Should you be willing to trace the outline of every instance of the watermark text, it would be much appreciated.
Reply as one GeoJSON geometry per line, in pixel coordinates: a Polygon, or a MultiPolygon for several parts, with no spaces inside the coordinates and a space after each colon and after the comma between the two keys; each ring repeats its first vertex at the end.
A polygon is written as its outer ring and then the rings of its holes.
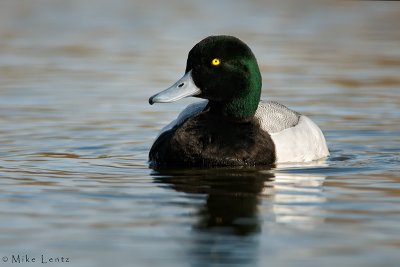
{"type": "Polygon", "coordinates": [[[40,263],[38,264],[59,263],[70,263],[70,258],[65,256],[49,256],[42,254],[39,256],[35,256],[27,254],[11,254],[2,257],[2,262],[6,263],[19,264],[40,263]]]}

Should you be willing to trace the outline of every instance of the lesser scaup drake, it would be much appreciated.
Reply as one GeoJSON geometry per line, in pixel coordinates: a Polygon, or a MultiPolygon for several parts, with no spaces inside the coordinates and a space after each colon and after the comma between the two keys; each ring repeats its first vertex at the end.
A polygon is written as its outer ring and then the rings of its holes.
{"type": "Polygon", "coordinates": [[[202,98],[207,100],[189,105],[177,118],[163,129],[152,146],[149,155],[149,159],[151,167],[200,167],[223,166],[246,166],[265,165],[284,162],[302,162],[315,160],[328,156],[329,152],[322,132],[310,119],[276,102],[260,102],[262,79],[256,59],[249,47],[236,37],[222,35],[207,37],[194,46],[189,53],[184,76],[169,88],[153,96],[149,100],[150,104],[176,101],[185,97],[192,96],[202,98]]]}

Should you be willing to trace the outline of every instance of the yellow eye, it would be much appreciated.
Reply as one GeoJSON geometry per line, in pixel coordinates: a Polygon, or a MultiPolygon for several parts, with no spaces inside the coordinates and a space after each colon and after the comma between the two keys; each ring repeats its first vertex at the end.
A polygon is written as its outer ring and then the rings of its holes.
{"type": "Polygon", "coordinates": [[[213,66],[217,66],[220,65],[221,61],[219,60],[221,59],[215,58],[211,61],[211,63],[213,66]]]}

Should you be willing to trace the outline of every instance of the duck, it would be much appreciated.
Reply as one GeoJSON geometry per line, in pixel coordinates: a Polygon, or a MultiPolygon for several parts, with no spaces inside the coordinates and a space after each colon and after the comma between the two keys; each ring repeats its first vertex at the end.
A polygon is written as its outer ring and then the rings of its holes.
{"type": "Polygon", "coordinates": [[[261,101],[262,78],[256,58],[249,46],[236,37],[227,35],[216,35],[207,37],[196,44],[188,53],[185,72],[182,78],[168,88],[150,97],[148,103],[169,103],[188,97],[195,97],[203,100],[189,105],[170,123],[160,131],[149,152],[149,165],[153,168],[209,167],[252,166],[275,165],[281,163],[294,163],[314,161],[328,157],[329,153],[325,138],[320,128],[308,117],[290,109],[283,105],[274,101],[261,101]]]}

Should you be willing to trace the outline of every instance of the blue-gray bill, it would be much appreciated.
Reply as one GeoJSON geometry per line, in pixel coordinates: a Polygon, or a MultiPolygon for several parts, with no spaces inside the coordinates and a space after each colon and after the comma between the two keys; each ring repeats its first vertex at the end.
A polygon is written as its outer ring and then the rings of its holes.
{"type": "Polygon", "coordinates": [[[173,102],[181,99],[186,97],[200,95],[201,91],[195,84],[192,77],[192,71],[189,71],[180,79],[174,84],[170,87],[161,92],[156,94],[149,98],[149,102],[151,105],[155,103],[164,103],[173,102]]]}

